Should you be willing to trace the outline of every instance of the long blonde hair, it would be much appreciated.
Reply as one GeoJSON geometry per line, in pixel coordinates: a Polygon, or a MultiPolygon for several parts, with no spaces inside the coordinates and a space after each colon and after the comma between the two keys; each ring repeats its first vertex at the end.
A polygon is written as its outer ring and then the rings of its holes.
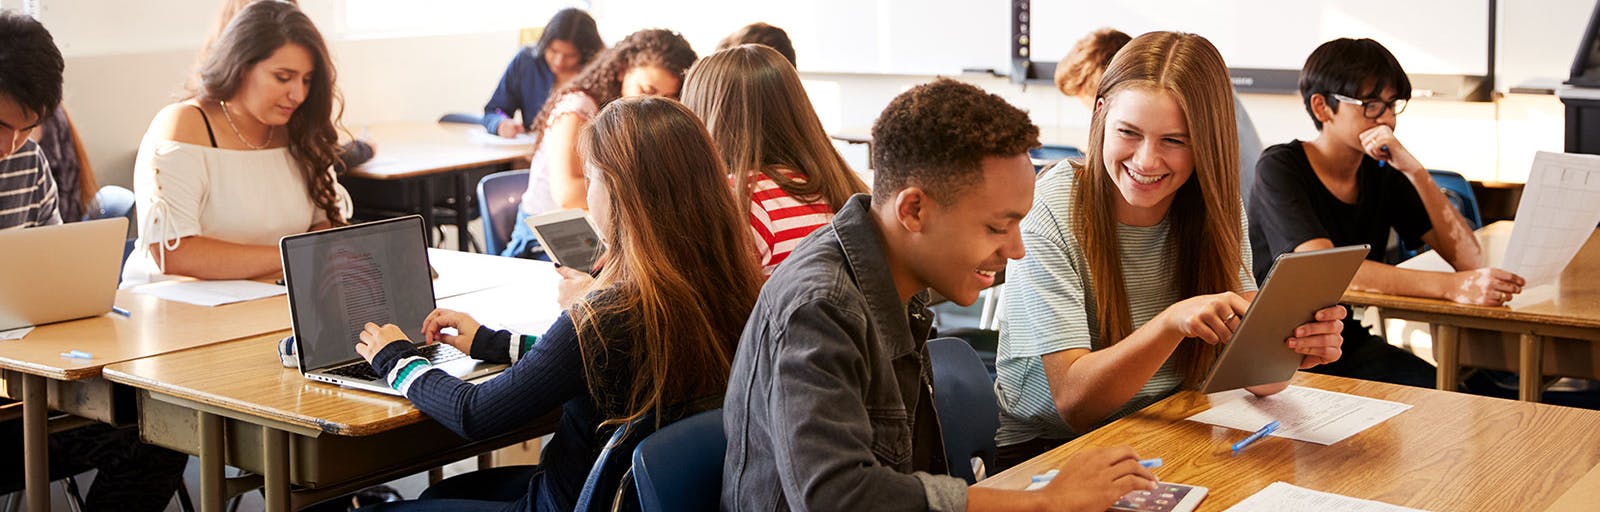
{"type": "Polygon", "coordinates": [[[758,171],[774,180],[784,191],[806,202],[822,201],[837,212],[853,194],[869,192],[868,187],[850,168],[832,145],[821,124],[793,66],[776,50],[760,44],[745,44],[717,52],[697,63],[689,70],[682,94],[683,103],[703,120],[718,148],[723,163],[732,174],[741,218],[748,218],[753,184],[751,171],[758,171]],[[799,173],[805,180],[796,181],[779,170],[786,169],[799,173]]]}
{"type": "Polygon", "coordinates": [[[660,423],[664,409],[709,396],[719,396],[725,390],[735,348],[757,297],[762,280],[760,270],[749,255],[749,225],[737,214],[732,194],[705,192],[725,185],[725,172],[700,121],[680,103],[663,97],[638,97],[618,99],[602,110],[580,135],[579,150],[588,167],[589,178],[605,184],[610,199],[605,262],[594,286],[603,291],[579,301],[571,310],[592,395],[609,415],[606,425],[625,424],[653,412],[660,423]],[[608,390],[601,386],[607,357],[625,353],[633,377],[624,389],[608,390]],[[628,339],[607,339],[601,325],[619,325],[628,339]]]}
{"type": "MultiPolygon", "coordinates": [[[[1111,103],[1119,93],[1136,88],[1169,94],[1185,114],[1195,169],[1189,180],[1180,187],[1167,215],[1174,254],[1165,255],[1176,262],[1176,286],[1181,298],[1238,290],[1241,267],[1241,208],[1238,169],[1238,139],[1227,67],[1217,50],[1200,35],[1156,31],[1135,38],[1117,54],[1100,83],[1096,99],[1111,103]]],[[[1123,279],[1113,206],[1117,190],[1103,160],[1107,104],[1094,112],[1088,149],[1084,163],[1072,170],[1077,173],[1073,201],[1073,230],[1086,257],[1094,291],[1099,337],[1107,346],[1124,338],[1133,331],[1123,279]]],[[[1185,386],[1195,386],[1214,362],[1219,346],[1192,342],[1179,345],[1179,369],[1185,372],[1185,386]]]]}

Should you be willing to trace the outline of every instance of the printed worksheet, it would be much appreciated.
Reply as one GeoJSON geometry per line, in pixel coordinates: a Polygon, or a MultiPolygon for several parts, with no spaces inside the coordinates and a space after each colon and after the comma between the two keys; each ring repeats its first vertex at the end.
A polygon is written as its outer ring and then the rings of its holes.
{"type": "Polygon", "coordinates": [[[286,287],[247,280],[168,280],[138,286],[131,290],[135,293],[155,296],[162,299],[209,307],[264,298],[286,293],[286,287]]]}
{"type": "Polygon", "coordinates": [[[1231,507],[1225,512],[1318,512],[1330,510],[1349,512],[1423,512],[1418,509],[1397,506],[1385,503],[1312,490],[1296,486],[1283,482],[1275,482],[1231,507]]]}
{"type": "Polygon", "coordinates": [[[1380,423],[1411,408],[1409,404],[1388,401],[1297,386],[1289,386],[1285,391],[1265,397],[1257,397],[1242,389],[1217,393],[1207,396],[1213,406],[1208,410],[1192,416],[1188,420],[1250,432],[1258,429],[1272,421],[1280,421],[1280,427],[1270,435],[1325,445],[1335,443],[1380,423]]]}
{"type": "Polygon", "coordinates": [[[1554,281],[1593,233],[1600,220],[1600,156],[1594,155],[1538,152],[1516,213],[1515,226],[1501,268],[1519,275],[1527,280],[1526,287],[1534,287],[1554,281]]]}

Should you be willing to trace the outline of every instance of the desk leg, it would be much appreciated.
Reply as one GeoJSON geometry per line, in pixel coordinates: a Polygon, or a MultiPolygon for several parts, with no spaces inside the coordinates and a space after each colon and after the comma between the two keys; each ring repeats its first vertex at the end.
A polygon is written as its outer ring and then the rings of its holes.
{"type": "Polygon", "coordinates": [[[462,252],[470,252],[469,233],[468,191],[470,186],[469,179],[469,173],[465,171],[454,172],[456,184],[454,197],[457,231],[458,250],[462,252]]]}
{"type": "Polygon", "coordinates": [[[416,181],[418,182],[420,191],[421,199],[420,208],[418,212],[422,215],[425,223],[425,230],[427,231],[428,247],[434,247],[433,243],[434,229],[437,225],[437,220],[434,215],[433,203],[434,199],[433,189],[431,177],[424,177],[416,181]]]}
{"type": "Polygon", "coordinates": [[[211,413],[199,412],[199,423],[200,445],[199,450],[201,490],[201,512],[219,512],[223,510],[225,479],[224,470],[225,448],[223,440],[224,425],[223,418],[211,413]]]}
{"type": "Polygon", "coordinates": [[[1543,384],[1542,367],[1542,352],[1544,337],[1529,333],[1520,334],[1519,371],[1519,399],[1523,401],[1537,402],[1541,401],[1543,384]]]}
{"type": "Polygon", "coordinates": [[[47,512],[51,510],[48,459],[48,408],[47,379],[41,376],[24,374],[22,383],[23,425],[25,472],[24,480],[27,509],[31,512],[47,512]]]}
{"type": "Polygon", "coordinates": [[[1459,327],[1451,325],[1433,324],[1433,352],[1438,365],[1437,372],[1437,389],[1448,391],[1457,391],[1459,379],[1459,327]]]}
{"type": "Polygon", "coordinates": [[[263,454],[265,502],[265,510],[277,512],[290,510],[288,454],[288,432],[271,428],[263,428],[263,454]]]}

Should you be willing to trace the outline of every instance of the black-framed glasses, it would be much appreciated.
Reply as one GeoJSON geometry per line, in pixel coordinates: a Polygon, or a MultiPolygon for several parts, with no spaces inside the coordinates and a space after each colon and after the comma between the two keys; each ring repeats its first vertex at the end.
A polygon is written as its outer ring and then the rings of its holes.
{"type": "Polygon", "coordinates": [[[1385,102],[1380,100],[1361,100],[1338,94],[1332,94],[1331,97],[1342,103],[1360,106],[1364,117],[1368,119],[1376,119],[1380,117],[1387,111],[1391,110],[1397,115],[1403,112],[1408,104],[1408,99],[1399,98],[1385,102]]]}

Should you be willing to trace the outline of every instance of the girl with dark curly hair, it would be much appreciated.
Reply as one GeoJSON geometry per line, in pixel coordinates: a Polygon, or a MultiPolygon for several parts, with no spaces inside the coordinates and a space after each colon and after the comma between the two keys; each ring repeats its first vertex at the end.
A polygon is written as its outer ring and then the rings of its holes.
{"type": "Polygon", "coordinates": [[[618,98],[645,95],[676,98],[686,71],[698,58],[687,41],[677,33],[662,29],[646,29],[632,34],[603,53],[568,84],[552,94],[531,124],[536,140],[527,189],[524,194],[511,237],[503,256],[530,258],[542,256],[542,250],[524,220],[529,216],[562,209],[587,209],[583,162],[577,152],[577,139],[582,127],[604,107],[618,98]]]}

